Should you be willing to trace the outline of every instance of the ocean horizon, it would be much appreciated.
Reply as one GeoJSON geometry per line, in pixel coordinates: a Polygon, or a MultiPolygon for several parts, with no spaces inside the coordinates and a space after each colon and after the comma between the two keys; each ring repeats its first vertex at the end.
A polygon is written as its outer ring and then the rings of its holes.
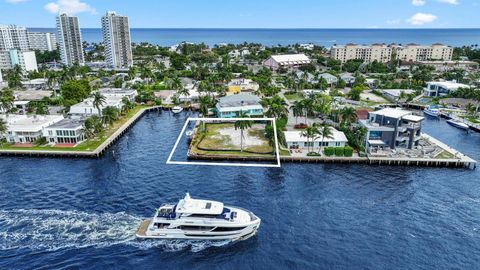
{"type": "MultiPolygon", "coordinates": [[[[329,47],[336,44],[356,43],[361,44],[384,43],[406,44],[410,43],[427,44],[440,43],[456,47],[480,44],[480,28],[457,28],[431,29],[425,28],[419,29],[401,28],[375,28],[369,29],[355,28],[351,29],[345,28],[326,29],[310,28],[290,28],[286,29],[274,28],[131,28],[132,41],[136,43],[143,42],[164,46],[169,46],[183,42],[204,43],[210,46],[221,43],[241,44],[245,42],[250,43],[260,43],[267,46],[288,45],[299,43],[311,43],[322,46],[329,47]]],[[[101,28],[81,28],[83,41],[92,42],[102,42],[101,28]]],[[[55,32],[55,28],[28,28],[34,31],[42,31],[55,32]]]]}

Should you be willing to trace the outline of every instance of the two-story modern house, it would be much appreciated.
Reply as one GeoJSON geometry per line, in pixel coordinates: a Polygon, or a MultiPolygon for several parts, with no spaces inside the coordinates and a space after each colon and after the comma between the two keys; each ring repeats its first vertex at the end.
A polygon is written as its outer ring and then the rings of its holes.
{"type": "Polygon", "coordinates": [[[368,130],[365,143],[367,152],[371,152],[372,148],[391,148],[389,149],[402,148],[412,149],[419,144],[418,143],[421,136],[421,128],[424,117],[418,116],[409,111],[391,108],[386,108],[378,111],[370,112],[367,120],[360,120],[359,122],[368,130]]]}

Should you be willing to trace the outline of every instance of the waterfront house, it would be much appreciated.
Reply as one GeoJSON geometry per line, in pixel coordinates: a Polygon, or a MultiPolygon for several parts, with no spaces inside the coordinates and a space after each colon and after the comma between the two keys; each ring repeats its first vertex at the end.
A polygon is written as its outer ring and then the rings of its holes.
{"type": "Polygon", "coordinates": [[[425,118],[413,114],[413,112],[394,108],[386,108],[381,110],[370,112],[367,120],[359,120],[360,124],[364,126],[367,130],[365,145],[368,152],[372,152],[372,150],[390,148],[390,149],[401,148],[405,148],[412,149],[417,146],[421,135],[422,122],[425,118]]]}
{"type": "Polygon", "coordinates": [[[7,128],[6,139],[9,143],[22,144],[31,144],[43,136],[43,130],[47,127],[60,121],[64,119],[62,115],[29,115],[7,114],[9,115],[2,114],[0,117],[6,122],[7,128]]]}
{"type": "Polygon", "coordinates": [[[296,68],[311,63],[311,61],[307,55],[303,54],[290,54],[286,55],[273,55],[271,56],[263,62],[263,66],[264,66],[273,70],[276,70],[280,68],[296,68]]]}
{"type": "Polygon", "coordinates": [[[239,94],[230,95],[220,98],[216,106],[217,117],[222,118],[234,118],[239,116],[240,112],[244,112],[251,117],[262,117],[264,113],[264,109],[260,103],[260,98],[256,96],[251,94],[243,93],[239,94]]]}
{"type": "Polygon", "coordinates": [[[259,88],[259,84],[253,80],[249,79],[239,78],[241,79],[235,79],[231,80],[228,84],[228,93],[233,94],[237,94],[241,92],[256,92],[259,88]]]}
{"type": "Polygon", "coordinates": [[[409,95],[415,93],[415,90],[409,89],[382,89],[381,92],[384,97],[391,101],[397,101],[399,100],[402,93],[402,92],[409,95]]]}
{"type": "Polygon", "coordinates": [[[118,97],[122,98],[124,97],[128,98],[128,100],[133,102],[138,94],[137,90],[133,89],[112,88],[111,88],[103,88],[98,90],[101,94],[107,98],[112,97],[118,97]]]}
{"type": "MultiPolygon", "coordinates": [[[[94,106],[93,102],[93,98],[87,98],[81,102],[74,105],[70,107],[69,114],[75,117],[88,117],[94,115],[98,115],[98,109],[94,106]]],[[[124,97],[110,96],[106,96],[105,103],[99,106],[101,111],[102,110],[107,107],[114,107],[120,110],[123,108],[123,104],[122,99],[124,97]]]]}
{"type": "Polygon", "coordinates": [[[452,81],[446,81],[428,82],[426,87],[424,90],[424,96],[430,97],[434,97],[443,96],[455,91],[460,88],[470,88],[470,86],[465,84],[458,83],[454,80],[452,81]]]}
{"type": "Polygon", "coordinates": [[[44,136],[50,144],[54,144],[68,146],[73,146],[85,140],[84,129],[84,121],[79,119],[64,119],[60,121],[46,127],[43,132],[44,136]]]}
{"type": "Polygon", "coordinates": [[[344,133],[335,129],[335,128],[331,127],[332,135],[331,139],[327,137],[323,138],[323,144],[322,143],[322,138],[320,137],[313,140],[306,137],[302,135],[302,131],[286,131],[284,132],[287,145],[288,149],[306,149],[310,147],[316,148],[323,147],[343,147],[347,145],[348,141],[344,133]]]}

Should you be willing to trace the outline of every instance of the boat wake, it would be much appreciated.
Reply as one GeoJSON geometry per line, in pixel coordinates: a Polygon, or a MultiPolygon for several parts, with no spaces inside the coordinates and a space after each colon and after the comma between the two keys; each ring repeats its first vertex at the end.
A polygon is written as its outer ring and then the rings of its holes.
{"type": "Polygon", "coordinates": [[[206,241],[136,240],[135,233],[142,218],[121,212],[113,214],[109,213],[96,214],[77,211],[49,210],[19,209],[17,210],[0,210],[0,250],[6,250],[26,248],[33,250],[44,250],[53,251],[61,249],[90,247],[103,248],[115,245],[129,245],[143,250],[157,248],[170,252],[189,250],[193,252],[198,252],[211,247],[220,247],[228,244],[232,241],[206,241]]]}

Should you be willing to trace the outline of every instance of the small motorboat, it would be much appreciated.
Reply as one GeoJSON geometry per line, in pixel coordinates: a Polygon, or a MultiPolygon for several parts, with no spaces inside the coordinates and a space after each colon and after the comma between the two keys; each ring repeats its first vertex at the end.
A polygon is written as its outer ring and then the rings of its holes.
{"type": "Polygon", "coordinates": [[[179,106],[175,106],[172,108],[172,112],[175,114],[177,114],[183,111],[183,108],[179,106]]]}
{"type": "Polygon", "coordinates": [[[175,239],[198,240],[242,240],[254,236],[260,225],[261,219],[249,211],[239,207],[229,206],[225,206],[222,202],[207,200],[192,199],[188,193],[185,197],[175,204],[164,204],[157,210],[152,218],[142,221],[137,231],[136,236],[142,239],[175,239]]]}
{"type": "Polygon", "coordinates": [[[427,106],[423,111],[425,114],[433,117],[439,117],[440,113],[439,109],[435,106],[433,105],[429,105],[431,106],[427,106]]]}
{"type": "Polygon", "coordinates": [[[460,129],[465,130],[469,130],[469,126],[467,124],[457,121],[456,121],[452,119],[445,121],[452,126],[453,126],[460,129]]]}
{"type": "Polygon", "coordinates": [[[192,130],[188,130],[185,132],[185,136],[186,135],[188,139],[192,139],[194,134],[194,131],[192,130]]]}

